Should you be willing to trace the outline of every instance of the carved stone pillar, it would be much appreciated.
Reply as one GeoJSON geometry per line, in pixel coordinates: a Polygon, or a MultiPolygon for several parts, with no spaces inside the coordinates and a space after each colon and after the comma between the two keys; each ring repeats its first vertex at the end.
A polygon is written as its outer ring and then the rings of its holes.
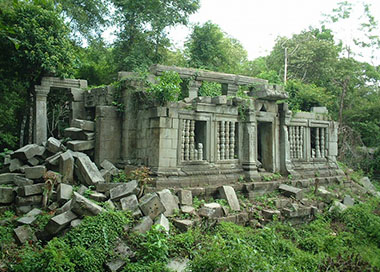
{"type": "Polygon", "coordinates": [[[188,88],[189,92],[189,96],[187,96],[191,99],[198,97],[198,93],[200,86],[201,88],[202,82],[202,81],[191,80],[189,83],[188,88]]]}
{"type": "Polygon", "coordinates": [[[50,87],[43,86],[37,85],[35,88],[34,123],[33,133],[34,139],[34,143],[39,144],[47,140],[47,96],[50,90],[50,87]]]}
{"type": "Polygon", "coordinates": [[[251,122],[246,122],[244,123],[243,134],[243,146],[244,150],[242,166],[243,168],[246,172],[246,176],[251,179],[258,178],[259,176],[257,171],[256,160],[256,127],[255,123],[251,122]]]}

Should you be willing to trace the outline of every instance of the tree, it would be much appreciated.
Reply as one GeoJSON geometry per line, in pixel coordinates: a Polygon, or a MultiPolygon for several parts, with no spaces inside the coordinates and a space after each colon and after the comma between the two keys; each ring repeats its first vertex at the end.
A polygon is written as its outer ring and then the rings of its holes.
{"type": "Polygon", "coordinates": [[[44,0],[25,1],[17,0],[6,0],[1,4],[0,23],[0,75],[0,110],[1,116],[5,116],[10,119],[0,118],[0,148],[7,147],[16,147],[22,128],[29,113],[30,104],[30,97],[34,89],[34,85],[38,84],[43,75],[50,74],[63,77],[71,75],[73,71],[74,52],[69,36],[69,29],[55,10],[52,1],[44,0]]]}
{"type": "Polygon", "coordinates": [[[142,0],[138,1],[130,0],[113,0],[116,10],[116,16],[120,30],[117,41],[115,43],[115,60],[119,69],[132,70],[139,67],[148,67],[153,63],[158,63],[163,61],[163,57],[166,49],[170,44],[167,34],[167,28],[179,24],[187,25],[188,21],[188,17],[199,8],[199,0],[142,0]]]}
{"type": "Polygon", "coordinates": [[[194,26],[193,30],[185,44],[186,50],[189,60],[189,65],[192,67],[209,69],[210,70],[231,73],[241,73],[243,70],[243,66],[247,59],[247,53],[238,40],[230,37],[221,30],[219,26],[208,21],[204,24],[194,26]]]}

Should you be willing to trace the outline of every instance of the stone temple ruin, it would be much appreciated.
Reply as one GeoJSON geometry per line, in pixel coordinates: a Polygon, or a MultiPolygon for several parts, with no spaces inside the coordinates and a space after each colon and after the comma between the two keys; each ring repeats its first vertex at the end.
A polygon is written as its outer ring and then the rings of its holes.
{"type": "MultiPolygon", "coordinates": [[[[95,121],[95,135],[84,135],[67,144],[73,151],[85,151],[93,156],[95,162],[98,166],[105,159],[115,164],[141,164],[150,167],[156,176],[155,183],[156,187],[174,188],[236,183],[238,179],[244,177],[254,180],[259,180],[261,175],[268,173],[279,173],[285,177],[290,175],[295,178],[333,177],[342,174],[336,164],[337,148],[337,132],[338,124],[328,118],[326,107],[315,107],[309,112],[290,112],[286,103],[280,101],[288,97],[281,86],[270,84],[265,80],[243,76],[183,68],[153,65],[147,80],[152,81],[166,71],[175,71],[188,82],[186,90],[187,97],[181,101],[168,103],[163,106],[142,103],[143,99],[137,100],[147,87],[144,82],[132,73],[119,72],[120,87],[110,86],[88,90],[82,89],[87,85],[85,81],[77,80],[60,80],[52,78],[44,78],[41,85],[36,87],[36,113],[35,138],[36,143],[46,141],[46,99],[39,99],[40,89],[44,89],[44,98],[50,87],[58,85],[68,88],[73,93],[72,112],[72,119],[83,119],[95,121]],[[198,90],[204,81],[220,83],[222,87],[222,95],[215,97],[198,96],[198,90]],[[249,99],[245,100],[235,96],[240,86],[246,86],[249,99]],[[116,95],[118,99],[118,107],[114,106],[116,95]]],[[[70,127],[66,133],[71,136],[82,132],[70,127]]]]}

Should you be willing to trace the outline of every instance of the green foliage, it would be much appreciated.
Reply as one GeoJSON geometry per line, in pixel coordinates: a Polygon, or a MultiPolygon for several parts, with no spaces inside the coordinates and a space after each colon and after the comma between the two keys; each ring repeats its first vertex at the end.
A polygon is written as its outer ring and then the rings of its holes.
{"type": "Polygon", "coordinates": [[[165,103],[173,101],[178,101],[178,99],[181,94],[181,86],[180,84],[182,81],[178,73],[169,71],[165,71],[161,76],[155,79],[159,82],[151,85],[147,90],[147,93],[151,95],[151,100],[156,103],[160,105],[165,105],[165,103]]]}
{"type": "Polygon", "coordinates": [[[213,97],[222,95],[221,88],[222,88],[220,83],[213,82],[203,81],[198,93],[199,96],[209,96],[213,97]]]}

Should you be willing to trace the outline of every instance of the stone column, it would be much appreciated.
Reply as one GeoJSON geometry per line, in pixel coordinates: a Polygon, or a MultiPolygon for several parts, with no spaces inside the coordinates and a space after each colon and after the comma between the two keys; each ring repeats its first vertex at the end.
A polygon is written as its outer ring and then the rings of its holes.
{"type": "Polygon", "coordinates": [[[47,96],[50,90],[50,87],[37,85],[35,87],[35,92],[34,119],[34,126],[33,131],[34,143],[39,144],[47,140],[47,96]]]}
{"type": "Polygon", "coordinates": [[[189,96],[187,96],[191,99],[198,97],[198,93],[200,86],[201,88],[202,82],[203,81],[192,80],[191,79],[188,86],[189,96]]]}
{"type": "Polygon", "coordinates": [[[223,95],[232,96],[236,96],[237,90],[238,92],[239,86],[236,84],[222,84],[222,93],[223,95]]]}

